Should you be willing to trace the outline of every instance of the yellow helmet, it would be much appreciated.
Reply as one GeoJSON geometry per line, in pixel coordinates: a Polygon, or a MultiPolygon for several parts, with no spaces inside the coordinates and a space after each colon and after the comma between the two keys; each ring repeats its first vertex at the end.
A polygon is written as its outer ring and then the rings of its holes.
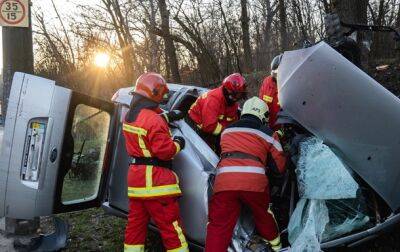
{"type": "Polygon", "coordinates": [[[241,115],[249,114],[253,115],[257,117],[262,121],[264,122],[267,120],[266,115],[267,117],[268,108],[265,102],[259,98],[254,96],[255,97],[253,97],[249,99],[244,103],[241,115]]]}

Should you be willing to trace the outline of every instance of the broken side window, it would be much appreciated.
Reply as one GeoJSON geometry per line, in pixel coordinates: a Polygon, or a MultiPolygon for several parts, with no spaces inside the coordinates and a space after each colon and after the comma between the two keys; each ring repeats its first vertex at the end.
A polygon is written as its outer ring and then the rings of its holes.
{"type": "Polygon", "coordinates": [[[303,140],[299,146],[299,157],[296,172],[300,199],[292,216],[291,216],[288,228],[289,234],[289,241],[294,251],[320,251],[320,242],[327,241],[366,226],[370,223],[370,217],[368,216],[365,201],[360,188],[341,161],[321,140],[315,137],[310,137],[303,140]]]}

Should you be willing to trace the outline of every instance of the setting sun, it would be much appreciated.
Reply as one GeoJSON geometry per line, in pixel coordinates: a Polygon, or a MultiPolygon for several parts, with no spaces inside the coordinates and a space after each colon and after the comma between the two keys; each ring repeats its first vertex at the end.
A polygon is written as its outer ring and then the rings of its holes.
{"type": "Polygon", "coordinates": [[[108,54],[99,52],[101,53],[96,53],[94,59],[94,64],[98,67],[104,68],[108,66],[110,60],[110,56],[108,54]]]}

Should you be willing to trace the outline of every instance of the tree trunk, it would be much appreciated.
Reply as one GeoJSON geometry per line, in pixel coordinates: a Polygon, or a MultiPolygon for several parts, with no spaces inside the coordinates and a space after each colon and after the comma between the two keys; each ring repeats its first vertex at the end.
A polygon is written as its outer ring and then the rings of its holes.
{"type": "MultiPolygon", "coordinates": [[[[173,41],[171,37],[169,36],[165,36],[164,38],[166,57],[167,59],[169,59],[165,62],[169,64],[165,67],[170,69],[172,76],[172,81],[175,82],[180,83],[181,81],[179,70],[178,62],[176,53],[176,49],[173,41]]],[[[158,6],[160,11],[161,19],[161,27],[162,31],[166,34],[170,34],[169,17],[169,12],[166,5],[166,1],[164,0],[158,0],[158,6]]]]}
{"type": "Polygon", "coordinates": [[[307,31],[304,23],[302,14],[299,2],[296,0],[292,0],[292,4],[295,14],[297,18],[299,28],[301,32],[302,39],[306,40],[308,37],[307,31]]]}
{"type": "Polygon", "coordinates": [[[273,19],[277,11],[273,11],[270,0],[265,0],[265,8],[263,12],[266,18],[265,19],[265,23],[263,29],[263,49],[264,61],[266,61],[264,66],[265,68],[269,68],[270,64],[269,65],[270,61],[274,55],[271,55],[271,35],[272,25],[273,19]]]}
{"type": "MultiPolygon", "coordinates": [[[[148,67],[150,71],[159,72],[159,68],[157,63],[158,53],[158,45],[157,36],[149,31],[150,47],[150,60],[149,65],[148,67]]],[[[156,9],[154,4],[154,0],[149,0],[150,6],[150,23],[152,26],[156,26],[156,9]]]]}
{"type": "Polygon", "coordinates": [[[252,57],[250,42],[249,25],[249,19],[247,9],[247,0],[241,0],[241,19],[242,35],[242,39],[244,55],[244,72],[248,73],[252,71],[253,70],[252,57]]]}
{"type": "MultiPolygon", "coordinates": [[[[367,15],[368,4],[368,0],[332,0],[332,10],[340,16],[340,20],[346,23],[355,24],[367,24],[368,20],[367,15]]],[[[367,67],[369,59],[368,51],[363,44],[364,37],[364,33],[360,32],[357,32],[357,42],[360,49],[361,54],[358,60],[362,68],[367,67]]]]}
{"type": "Polygon", "coordinates": [[[113,25],[116,32],[123,60],[124,66],[126,83],[132,83],[139,71],[134,71],[138,64],[136,60],[133,45],[133,39],[131,34],[126,20],[120,9],[120,3],[116,0],[101,0],[105,6],[107,11],[110,16],[112,21],[112,25],[113,25]]]}
{"type": "Polygon", "coordinates": [[[287,18],[286,16],[285,1],[283,0],[279,0],[278,4],[279,12],[279,19],[280,25],[279,29],[280,35],[281,51],[284,51],[288,49],[288,39],[286,19],[287,18]]]}
{"type": "Polygon", "coordinates": [[[332,3],[333,11],[337,13],[339,16],[341,21],[347,23],[362,24],[366,24],[367,22],[367,12],[368,0],[333,0],[332,3]]]}

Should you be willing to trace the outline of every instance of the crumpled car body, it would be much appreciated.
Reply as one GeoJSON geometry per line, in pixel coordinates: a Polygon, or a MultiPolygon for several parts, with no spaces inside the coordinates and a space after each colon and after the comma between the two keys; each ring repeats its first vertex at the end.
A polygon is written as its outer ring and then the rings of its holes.
{"type": "MultiPolygon", "coordinates": [[[[121,123],[130,103],[130,88],[118,89],[111,102],[93,98],[60,86],[53,81],[18,72],[14,77],[6,121],[0,159],[0,215],[15,218],[29,218],[102,206],[105,211],[116,216],[126,217],[128,210],[126,175],[129,162],[122,133],[121,123]],[[94,171],[97,176],[78,176],[80,171],[94,171]]],[[[400,100],[323,42],[309,48],[284,53],[278,77],[280,105],[299,123],[333,150],[353,176],[364,182],[371,194],[376,195],[380,206],[374,208],[374,226],[349,233],[337,238],[322,242],[321,249],[341,246],[355,246],[388,230],[400,221],[400,196],[397,192],[400,170],[396,169],[400,156],[396,154],[396,149],[400,144],[400,138],[395,133],[400,123],[400,100]]],[[[208,205],[218,157],[206,143],[183,119],[171,124],[172,134],[186,137],[187,147],[173,160],[173,169],[178,174],[183,195],[179,201],[187,238],[193,249],[203,249],[205,241],[208,205]]],[[[235,229],[230,251],[258,251],[263,248],[254,243],[254,226],[248,212],[244,212],[235,229]]],[[[187,111],[196,98],[208,90],[194,86],[169,84],[171,99],[162,108],[166,110],[177,109],[187,111]]],[[[278,210],[281,204],[295,205],[298,199],[294,194],[296,184],[290,176],[286,176],[281,191],[279,204],[272,202],[278,210]]],[[[280,223],[283,236],[287,235],[287,225],[291,213],[279,212],[275,213],[287,220],[280,223]]],[[[156,229],[152,223],[149,228],[156,229]]]]}

